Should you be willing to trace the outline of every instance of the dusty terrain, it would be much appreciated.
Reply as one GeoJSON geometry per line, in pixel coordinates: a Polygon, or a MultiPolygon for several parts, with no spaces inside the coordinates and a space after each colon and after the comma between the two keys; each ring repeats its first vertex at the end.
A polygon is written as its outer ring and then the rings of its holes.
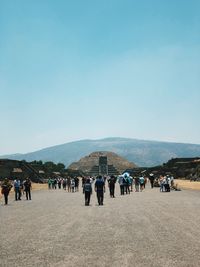
{"type": "Polygon", "coordinates": [[[115,200],[110,198],[107,190],[105,196],[104,206],[97,206],[96,195],[92,195],[91,204],[88,208],[84,206],[83,196],[82,192],[68,193],[62,190],[32,190],[32,201],[26,201],[24,196],[22,201],[15,202],[11,194],[8,206],[4,206],[1,200],[0,211],[0,267],[6,267],[10,266],[29,267],[36,266],[40,267],[93,266],[114,266],[119,267],[123,266],[150,267],[198,267],[200,262],[200,233],[199,229],[200,217],[200,191],[184,190],[180,192],[160,193],[158,188],[152,189],[148,185],[146,191],[123,196],[120,196],[117,189],[115,200]]]}
{"type": "Polygon", "coordinates": [[[189,180],[183,180],[177,179],[176,178],[175,183],[178,183],[179,187],[183,189],[189,189],[196,190],[200,190],[200,181],[194,181],[190,182],[189,180]]]}

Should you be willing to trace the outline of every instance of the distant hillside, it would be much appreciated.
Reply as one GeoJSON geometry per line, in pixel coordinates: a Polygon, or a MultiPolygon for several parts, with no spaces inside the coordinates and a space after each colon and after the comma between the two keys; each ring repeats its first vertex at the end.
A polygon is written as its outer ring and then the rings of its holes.
{"type": "Polygon", "coordinates": [[[37,160],[48,161],[52,161],[56,163],[61,162],[68,166],[73,162],[77,162],[81,158],[93,152],[98,151],[110,151],[115,153],[123,157],[139,166],[152,166],[159,165],[167,161],[172,158],[181,157],[196,157],[200,156],[200,145],[179,143],[162,142],[141,140],[124,138],[105,138],[107,139],[93,140],[84,140],[72,142],[43,149],[35,152],[24,154],[19,154],[3,156],[0,158],[5,158],[30,161],[37,160]]]}

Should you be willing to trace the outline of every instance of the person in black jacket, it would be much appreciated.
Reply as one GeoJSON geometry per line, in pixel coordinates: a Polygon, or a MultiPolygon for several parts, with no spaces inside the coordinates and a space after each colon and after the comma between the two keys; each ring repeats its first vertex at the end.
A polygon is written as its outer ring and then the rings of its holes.
{"type": "Polygon", "coordinates": [[[92,193],[92,187],[90,179],[87,179],[83,186],[83,192],[85,195],[85,206],[89,206],[90,202],[90,198],[92,193]]]}
{"type": "Polygon", "coordinates": [[[154,188],[154,182],[155,178],[153,173],[150,173],[149,177],[150,185],[151,183],[151,188],[154,188]]]}
{"type": "Polygon", "coordinates": [[[31,182],[29,178],[26,178],[25,182],[24,183],[24,190],[26,193],[26,199],[29,200],[27,199],[31,200],[31,182]]]}
{"type": "Polygon", "coordinates": [[[9,180],[7,179],[9,178],[5,178],[1,185],[1,193],[4,195],[5,205],[9,204],[8,203],[8,196],[10,191],[12,187],[12,186],[9,180]]]}
{"type": "Polygon", "coordinates": [[[115,194],[115,188],[116,178],[113,174],[110,178],[109,180],[108,178],[108,184],[110,192],[110,197],[114,198],[115,197],[114,192],[115,194]]]}

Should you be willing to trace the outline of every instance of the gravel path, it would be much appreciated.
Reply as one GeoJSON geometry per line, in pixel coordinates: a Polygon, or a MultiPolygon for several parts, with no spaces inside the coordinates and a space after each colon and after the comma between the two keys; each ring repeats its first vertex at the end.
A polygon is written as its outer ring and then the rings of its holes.
{"type": "Polygon", "coordinates": [[[152,189],[148,188],[143,192],[137,193],[133,192],[129,195],[121,196],[117,190],[115,199],[110,198],[107,190],[105,197],[105,206],[97,206],[96,195],[92,194],[91,206],[85,208],[82,192],[68,193],[62,190],[50,190],[34,191],[32,195],[33,201],[24,200],[16,202],[11,195],[8,206],[0,205],[0,267],[10,266],[25,267],[42,267],[99,266],[119,267],[123,266],[152,267],[200,267],[200,192],[189,190],[167,193],[160,193],[158,188],[152,189]]]}

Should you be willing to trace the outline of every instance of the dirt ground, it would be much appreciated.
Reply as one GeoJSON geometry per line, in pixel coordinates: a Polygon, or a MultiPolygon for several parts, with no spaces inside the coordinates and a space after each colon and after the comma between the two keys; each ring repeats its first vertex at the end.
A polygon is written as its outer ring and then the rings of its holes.
{"type": "Polygon", "coordinates": [[[95,193],[93,193],[90,207],[84,206],[83,192],[69,193],[63,190],[32,190],[32,201],[26,201],[24,195],[21,201],[14,201],[14,194],[10,195],[8,206],[4,206],[1,199],[0,212],[0,267],[7,267],[13,266],[20,267],[31,267],[35,266],[42,267],[66,267],[70,266],[83,267],[114,266],[119,267],[123,266],[150,267],[199,267],[200,259],[199,249],[200,245],[200,233],[199,229],[200,215],[200,192],[192,190],[173,191],[169,193],[160,193],[158,188],[150,189],[148,185],[144,192],[133,192],[129,195],[120,196],[118,185],[115,199],[110,198],[107,188],[105,195],[104,206],[98,206],[95,193]]]}

